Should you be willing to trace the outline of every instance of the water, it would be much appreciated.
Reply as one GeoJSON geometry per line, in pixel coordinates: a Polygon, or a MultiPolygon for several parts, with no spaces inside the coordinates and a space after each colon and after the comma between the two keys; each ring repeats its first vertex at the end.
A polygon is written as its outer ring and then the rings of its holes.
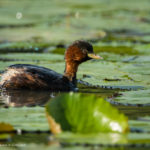
{"type": "MultiPolygon", "coordinates": [[[[61,93],[38,91],[4,91],[0,93],[0,122],[4,120],[23,131],[21,134],[19,130],[15,133],[6,135],[6,139],[2,139],[0,133],[0,144],[17,144],[22,143],[27,144],[22,147],[14,145],[14,149],[62,149],[74,150],[79,149],[106,149],[110,150],[137,149],[141,150],[146,149],[150,149],[145,143],[149,143],[150,123],[149,119],[150,113],[150,106],[142,104],[144,100],[145,93],[139,94],[140,101],[140,105],[134,104],[121,103],[114,101],[115,96],[120,96],[119,91],[142,89],[141,85],[148,88],[150,84],[149,79],[149,48],[150,35],[149,20],[149,12],[150,8],[149,1],[145,0],[141,0],[131,1],[132,0],[109,1],[103,0],[99,1],[95,0],[91,1],[90,0],[84,1],[78,0],[69,2],[67,1],[45,0],[44,4],[41,0],[32,1],[22,0],[23,1],[0,0],[0,35],[0,74],[8,66],[17,63],[25,63],[38,65],[53,69],[59,73],[63,73],[64,67],[63,56],[58,54],[64,54],[64,48],[74,40],[79,39],[87,39],[91,41],[94,46],[95,53],[101,53],[104,58],[104,62],[91,62],[80,67],[78,78],[82,79],[83,74],[86,74],[83,80],[93,84],[106,85],[120,85],[118,86],[95,87],[80,85],[79,92],[86,94],[95,94],[99,97],[103,97],[122,112],[128,116],[131,129],[130,135],[132,140],[133,145],[93,145],[91,146],[86,143],[79,145],[75,143],[71,145],[66,145],[66,143],[61,143],[51,137],[47,126],[43,126],[48,122],[45,118],[45,111],[44,106],[48,100],[61,93]],[[136,86],[122,86],[125,85],[140,85],[140,87],[136,86]],[[57,44],[60,49],[55,49],[57,44]],[[24,129],[22,125],[29,128],[24,129]],[[143,146],[139,143],[144,143],[143,146]]],[[[128,101],[132,102],[130,96],[128,101]]],[[[147,99],[150,97],[147,93],[147,99]]],[[[0,146],[1,149],[5,148],[0,146]]]]}
{"type": "MultiPolygon", "coordinates": [[[[61,93],[59,91],[58,93],[46,91],[29,91],[25,90],[21,91],[16,90],[12,90],[10,91],[1,91],[0,102],[1,102],[0,106],[5,108],[6,109],[10,107],[25,107],[23,106],[30,107],[34,107],[38,106],[42,107],[51,99],[61,93]]],[[[50,144],[51,145],[58,148],[70,147],[71,145],[71,148],[77,147],[76,143],[69,145],[66,143],[60,143],[55,139],[53,139],[53,135],[47,130],[43,131],[34,130],[36,131],[30,131],[22,130],[22,133],[21,133],[17,131],[16,132],[11,134],[11,138],[5,139],[5,143],[4,141],[3,144],[15,144],[24,143],[25,145],[29,145],[34,143],[36,145],[43,144],[47,146],[50,144]]],[[[107,100],[109,100],[109,98],[113,98],[119,95],[118,92],[126,89],[123,89],[113,88],[109,86],[104,88],[98,87],[91,87],[83,84],[79,84],[79,92],[86,94],[90,94],[93,93],[97,95],[98,97],[102,97],[106,99],[107,100]]],[[[134,105],[129,105],[127,106],[113,103],[112,105],[116,107],[122,112],[128,116],[129,120],[135,120],[140,117],[145,116],[150,114],[150,106],[141,107],[134,105]]],[[[131,126],[131,133],[129,134],[133,134],[139,132],[142,137],[142,133],[144,137],[144,132],[141,128],[142,128],[142,123],[140,128],[131,126]]],[[[133,147],[133,149],[141,149],[141,145],[135,144],[125,144],[126,145],[123,145],[124,149],[128,148],[133,147]]],[[[97,147],[105,147],[109,149],[115,148],[115,145],[102,144],[97,147]]],[[[96,147],[96,145],[91,143],[88,147],[96,147]]],[[[83,144],[79,144],[82,148],[87,147],[83,144]]],[[[117,149],[120,149],[122,146],[122,144],[119,144],[117,149]]],[[[150,145],[143,144],[145,148],[150,146],[150,145]]]]}

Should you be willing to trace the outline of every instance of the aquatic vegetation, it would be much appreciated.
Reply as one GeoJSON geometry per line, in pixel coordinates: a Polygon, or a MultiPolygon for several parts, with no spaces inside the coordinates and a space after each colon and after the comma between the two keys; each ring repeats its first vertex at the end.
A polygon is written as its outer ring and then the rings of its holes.
{"type": "Polygon", "coordinates": [[[65,51],[65,48],[55,48],[52,52],[52,53],[57,54],[59,54],[64,55],[65,51]]]}
{"type": "Polygon", "coordinates": [[[52,54],[54,55],[47,53],[49,54],[45,53],[47,54],[43,53],[13,53],[13,55],[10,53],[6,54],[1,54],[0,57],[0,61],[8,62],[9,61],[19,61],[21,62],[22,61],[35,63],[33,62],[42,62],[40,63],[45,62],[49,63],[52,62],[60,62],[64,61],[64,57],[57,54],[52,54]]]}
{"type": "Polygon", "coordinates": [[[7,43],[0,44],[0,53],[4,53],[15,52],[21,53],[26,52],[41,52],[46,48],[51,45],[47,43],[41,43],[25,42],[18,42],[10,43],[11,42],[7,43]]]}
{"type": "Polygon", "coordinates": [[[123,55],[135,55],[139,54],[138,51],[131,47],[127,46],[94,46],[94,50],[96,53],[101,52],[113,53],[123,55]]]}
{"type": "Polygon", "coordinates": [[[145,89],[145,90],[129,91],[123,92],[122,91],[121,96],[118,97],[113,100],[124,104],[134,104],[146,106],[146,105],[150,105],[150,97],[149,99],[150,95],[150,89],[145,89]]]}
{"type": "Polygon", "coordinates": [[[3,123],[0,123],[0,133],[3,132],[9,132],[14,131],[14,129],[12,125],[5,123],[1,122],[3,123]]]}
{"type": "Polygon", "coordinates": [[[21,107],[23,108],[7,108],[9,109],[4,108],[0,108],[1,113],[0,114],[0,122],[6,123],[7,124],[11,124],[15,130],[19,130],[34,131],[40,130],[43,131],[47,131],[48,129],[48,125],[47,121],[45,117],[45,113],[44,108],[40,107],[29,107],[31,108],[25,107],[21,107]],[[4,117],[5,116],[7,117],[4,117]]]}
{"type": "MultiPolygon", "coordinates": [[[[0,141],[6,140],[12,143],[27,143],[25,149],[46,149],[62,149],[62,146],[69,146],[69,149],[88,149],[83,146],[98,145],[103,149],[121,149],[125,147],[133,149],[149,149],[150,145],[149,126],[150,105],[149,107],[150,79],[149,80],[150,71],[150,26],[149,15],[150,6],[148,0],[138,0],[134,1],[128,0],[115,0],[111,1],[101,0],[86,0],[66,1],[46,0],[41,3],[41,0],[32,1],[23,0],[21,1],[1,0],[0,4],[0,75],[7,66],[18,63],[32,64],[42,66],[53,69],[62,74],[65,66],[63,54],[65,53],[65,47],[73,41],[79,39],[89,40],[94,45],[94,50],[104,58],[102,61],[92,60],[80,66],[76,77],[84,82],[78,84],[79,91],[90,97],[89,92],[97,96],[95,97],[102,97],[111,103],[121,111],[128,116],[131,130],[127,135],[112,133],[86,136],[82,134],[74,134],[66,133],[60,136],[57,140],[63,144],[60,146],[52,146],[48,147],[41,145],[47,141],[49,135],[36,134],[20,135],[0,135],[0,141]],[[30,145],[31,141],[36,144],[30,145]]],[[[13,126],[15,130],[21,129],[27,132],[39,131],[44,132],[49,129],[47,121],[45,117],[45,108],[33,106],[32,108],[22,107],[24,103],[20,101],[22,98],[21,94],[5,94],[0,90],[0,121],[13,126]],[[9,106],[4,105],[3,101],[10,103],[9,108],[2,108],[9,106]],[[17,108],[14,102],[17,102],[18,99],[17,108]],[[16,99],[17,96],[21,98],[16,99]]],[[[29,94],[23,98],[28,98],[28,100],[39,100],[40,96],[40,92],[35,96],[29,94]]],[[[56,143],[53,140],[48,143],[56,143]]],[[[45,100],[46,93],[43,97],[45,100]]],[[[72,104],[76,102],[71,102],[72,104]]]]}
{"type": "Polygon", "coordinates": [[[129,129],[128,124],[128,119],[123,114],[119,113],[117,109],[113,107],[107,102],[102,98],[98,98],[97,99],[95,95],[87,95],[75,94],[72,93],[68,94],[64,94],[59,96],[52,100],[47,104],[46,109],[48,115],[48,119],[50,126],[51,131],[56,134],[65,131],[77,133],[89,134],[93,133],[110,132],[115,132],[124,133],[128,132],[129,129]]]}

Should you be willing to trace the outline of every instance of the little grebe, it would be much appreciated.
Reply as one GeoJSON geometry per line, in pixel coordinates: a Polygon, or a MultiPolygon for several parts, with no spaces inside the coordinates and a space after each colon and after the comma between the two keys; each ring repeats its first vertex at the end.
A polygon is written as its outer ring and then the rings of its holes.
{"type": "Polygon", "coordinates": [[[71,45],[69,46],[65,53],[65,59],[66,65],[64,75],[62,75],[54,71],[53,70],[38,66],[26,64],[17,64],[9,66],[5,72],[3,73],[2,78],[0,83],[0,87],[3,89],[31,89],[33,90],[38,89],[42,90],[63,91],[75,91],[76,87],[76,74],[79,64],[88,60],[92,59],[101,59],[103,58],[99,56],[94,54],[92,45],[89,43],[85,41],[76,41],[71,45]]]}

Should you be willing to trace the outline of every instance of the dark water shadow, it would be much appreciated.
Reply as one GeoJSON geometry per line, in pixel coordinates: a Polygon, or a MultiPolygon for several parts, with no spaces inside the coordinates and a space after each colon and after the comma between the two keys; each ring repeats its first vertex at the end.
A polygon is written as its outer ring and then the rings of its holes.
{"type": "Polygon", "coordinates": [[[29,106],[27,107],[40,106],[44,106],[48,100],[49,100],[55,96],[57,95],[57,93],[46,91],[36,91],[20,90],[8,90],[6,91],[2,91],[0,94],[1,95],[0,100],[1,104],[0,105],[3,107],[10,107],[8,106],[16,107],[29,106]]]}
{"type": "MultiPolygon", "coordinates": [[[[21,107],[25,106],[29,107],[38,106],[43,106],[52,98],[64,92],[45,91],[41,91],[23,90],[2,90],[0,93],[0,106],[3,107],[7,108],[8,107],[21,107]]],[[[79,88],[78,92],[80,93],[91,94],[96,94],[96,96],[106,98],[110,97],[117,96],[118,90],[119,89],[115,89],[96,87],[88,85],[83,84],[79,84],[79,88]]]]}
{"type": "Polygon", "coordinates": [[[9,28],[23,28],[28,27],[26,28],[31,27],[35,26],[35,24],[31,23],[27,23],[25,24],[0,24],[0,29],[9,28]]]}
{"type": "MultiPolygon", "coordinates": [[[[47,91],[43,91],[21,90],[3,90],[1,91],[0,92],[0,106],[3,107],[21,107],[25,106],[29,107],[38,106],[43,106],[52,98],[58,95],[59,94],[61,94],[61,92],[47,91]]],[[[81,93],[90,94],[94,94],[99,97],[101,97],[105,99],[109,98],[113,98],[120,95],[119,93],[120,91],[131,90],[136,90],[142,87],[134,86],[135,87],[129,86],[97,86],[91,85],[85,82],[80,82],[82,81],[78,82],[78,88],[79,88],[78,92],[81,93]]]]}
{"type": "MultiPolygon", "coordinates": [[[[43,106],[52,98],[62,93],[62,92],[43,91],[38,91],[22,90],[7,90],[5,91],[1,91],[0,94],[0,106],[3,107],[7,108],[8,107],[21,107],[25,106],[30,107],[39,106],[43,106]]],[[[108,98],[106,97],[111,97],[116,94],[116,90],[112,90],[96,88],[92,88],[88,87],[90,88],[83,88],[78,91],[78,92],[88,94],[95,94],[99,97],[108,98]]]]}

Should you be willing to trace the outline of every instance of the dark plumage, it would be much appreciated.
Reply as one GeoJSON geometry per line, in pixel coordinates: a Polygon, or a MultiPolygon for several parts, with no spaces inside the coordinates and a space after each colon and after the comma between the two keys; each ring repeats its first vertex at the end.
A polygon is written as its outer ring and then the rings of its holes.
{"type": "Polygon", "coordinates": [[[97,59],[101,59],[101,57],[94,54],[93,52],[93,48],[91,44],[85,41],[76,41],[71,45],[69,46],[65,53],[65,58],[66,64],[64,76],[50,69],[44,68],[44,67],[26,64],[17,64],[9,66],[5,72],[3,73],[2,78],[0,84],[1,88],[8,89],[29,89],[34,90],[38,89],[42,90],[63,91],[69,91],[73,90],[74,91],[76,87],[76,74],[79,64],[93,58],[97,59]]]}

